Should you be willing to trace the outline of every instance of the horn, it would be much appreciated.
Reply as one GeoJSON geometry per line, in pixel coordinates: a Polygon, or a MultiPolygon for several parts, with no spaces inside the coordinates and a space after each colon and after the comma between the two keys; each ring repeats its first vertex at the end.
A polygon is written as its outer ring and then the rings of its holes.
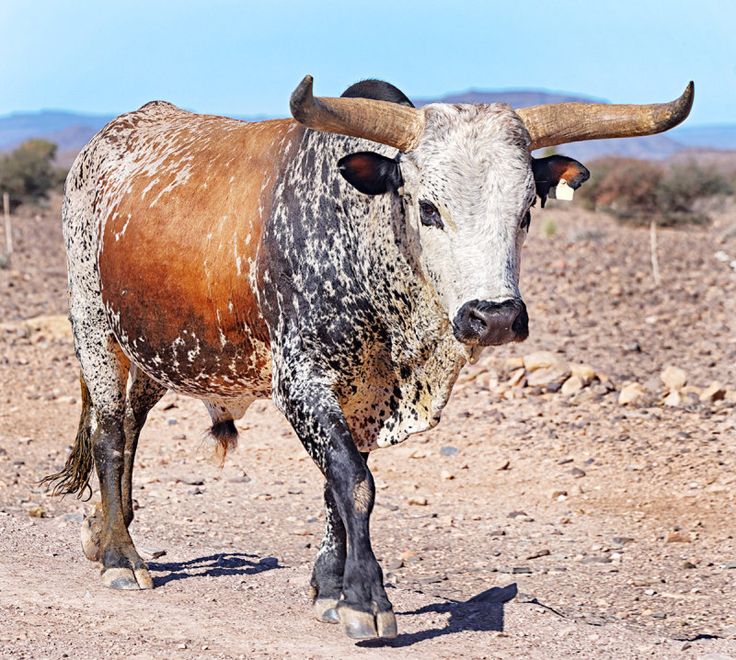
{"type": "Polygon", "coordinates": [[[681,123],[689,114],[693,103],[694,93],[694,84],[692,80],[679,98],[668,103],[657,104],[629,105],[578,103],[565,103],[536,106],[516,110],[517,114],[521,117],[531,137],[530,150],[566,143],[587,140],[651,135],[668,130],[681,123]]]}
{"type": "Polygon", "coordinates": [[[313,78],[307,74],[291,95],[290,108],[293,117],[302,124],[313,129],[362,138],[394,147],[403,152],[411,151],[416,147],[424,131],[425,119],[423,111],[414,108],[388,102],[361,98],[340,98],[314,97],[312,92],[313,78]]]}

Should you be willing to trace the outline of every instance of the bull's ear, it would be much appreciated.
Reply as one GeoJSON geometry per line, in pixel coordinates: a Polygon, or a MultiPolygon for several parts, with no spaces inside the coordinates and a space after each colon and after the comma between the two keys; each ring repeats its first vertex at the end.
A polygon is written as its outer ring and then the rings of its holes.
{"type": "Polygon", "coordinates": [[[398,161],[373,152],[358,152],[341,158],[338,162],[338,167],[341,174],[348,182],[361,192],[370,195],[377,195],[398,190],[403,184],[400,168],[398,161]]]}
{"type": "Polygon", "coordinates": [[[543,158],[532,158],[532,167],[535,180],[537,194],[541,200],[541,206],[544,207],[547,198],[550,194],[550,190],[556,188],[563,179],[572,190],[579,188],[590,177],[590,173],[584,165],[574,159],[563,156],[554,155],[543,158]]]}

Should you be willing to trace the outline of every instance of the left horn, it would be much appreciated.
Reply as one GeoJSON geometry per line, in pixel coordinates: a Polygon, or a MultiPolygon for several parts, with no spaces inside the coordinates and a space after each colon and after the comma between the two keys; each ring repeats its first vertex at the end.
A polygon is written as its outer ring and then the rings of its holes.
{"type": "Polygon", "coordinates": [[[394,147],[403,152],[411,151],[417,146],[424,131],[425,119],[423,111],[402,105],[382,101],[358,98],[342,98],[314,97],[312,92],[313,78],[309,75],[304,78],[291,95],[290,108],[293,117],[302,124],[313,129],[362,138],[394,147]]]}
{"type": "Polygon", "coordinates": [[[671,129],[686,119],[692,107],[694,95],[694,84],[692,80],[679,98],[668,103],[636,105],[597,104],[583,103],[565,103],[536,106],[516,110],[517,114],[521,117],[531,137],[530,150],[572,142],[588,140],[651,135],[671,129]]]}

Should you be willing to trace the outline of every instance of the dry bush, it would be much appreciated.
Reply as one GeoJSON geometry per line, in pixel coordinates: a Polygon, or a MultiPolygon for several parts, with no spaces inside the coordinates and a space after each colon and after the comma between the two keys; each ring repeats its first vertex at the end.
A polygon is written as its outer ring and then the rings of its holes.
{"type": "Polygon", "coordinates": [[[59,187],[63,184],[64,172],[55,166],[54,161],[57,149],[56,145],[45,140],[34,140],[24,142],[12,152],[0,157],[0,192],[8,192],[13,206],[26,202],[36,202],[45,198],[50,190],[59,187]]]}
{"type": "Polygon", "coordinates": [[[707,215],[694,209],[698,200],[715,196],[733,194],[733,188],[726,177],[715,169],[703,167],[694,162],[678,163],[668,166],[657,162],[619,158],[605,158],[591,164],[591,179],[583,188],[581,197],[586,208],[605,211],[622,221],[643,225],[649,224],[654,218],[660,225],[669,226],[690,223],[702,224],[709,221],[707,215]]]}

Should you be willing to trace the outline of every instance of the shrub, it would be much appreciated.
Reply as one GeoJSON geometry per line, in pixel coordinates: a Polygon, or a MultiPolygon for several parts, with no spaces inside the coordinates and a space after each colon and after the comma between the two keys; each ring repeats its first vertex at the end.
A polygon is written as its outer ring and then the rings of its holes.
{"type": "Polygon", "coordinates": [[[8,192],[13,205],[31,201],[35,202],[45,197],[52,188],[59,187],[63,181],[63,172],[53,164],[57,148],[55,144],[47,141],[34,139],[25,142],[12,152],[0,157],[0,192],[8,192]]]}
{"type": "Polygon", "coordinates": [[[708,217],[693,208],[697,200],[717,195],[730,194],[734,191],[726,178],[716,170],[703,167],[694,162],[674,164],[669,167],[656,162],[619,158],[608,158],[591,163],[591,180],[583,186],[581,197],[585,206],[590,209],[606,211],[623,221],[647,225],[652,219],[665,226],[687,223],[708,223],[708,217]]]}

